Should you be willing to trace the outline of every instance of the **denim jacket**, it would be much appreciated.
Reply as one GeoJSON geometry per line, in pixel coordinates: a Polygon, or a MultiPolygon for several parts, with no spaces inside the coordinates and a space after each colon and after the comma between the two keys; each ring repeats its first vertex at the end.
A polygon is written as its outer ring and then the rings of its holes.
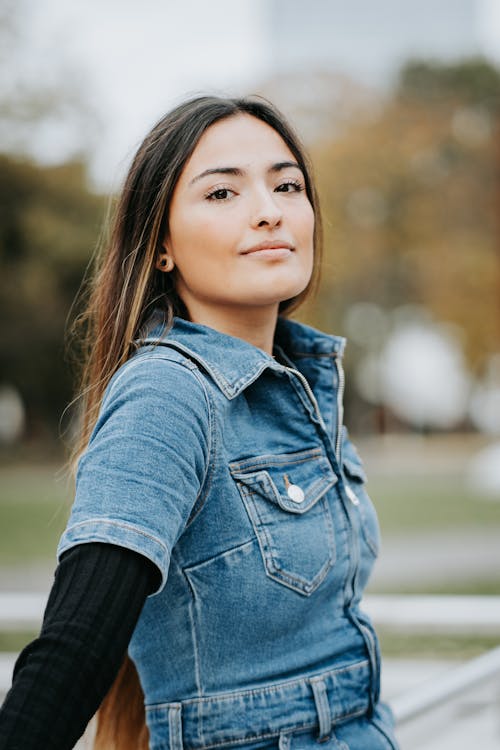
{"type": "Polygon", "coordinates": [[[327,738],[333,724],[358,716],[373,715],[379,700],[379,650],[376,635],[359,602],[378,551],[379,531],[375,511],[366,492],[364,467],[342,423],[344,339],[279,316],[271,355],[243,340],[176,317],[170,331],[156,326],[110,381],[87,449],[78,466],[75,503],[58,547],[58,557],[72,545],[93,541],[111,542],[143,553],[157,565],[163,575],[160,587],[147,599],[129,646],[144,691],[151,749],[206,748],[265,738],[299,727],[318,727],[319,738],[327,738]]]}

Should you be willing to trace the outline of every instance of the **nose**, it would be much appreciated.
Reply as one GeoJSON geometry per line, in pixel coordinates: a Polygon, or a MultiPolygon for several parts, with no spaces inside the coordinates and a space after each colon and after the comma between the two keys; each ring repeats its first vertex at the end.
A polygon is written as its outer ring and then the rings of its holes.
{"type": "Polygon", "coordinates": [[[280,224],[282,219],[282,209],[270,191],[266,189],[261,191],[255,201],[255,205],[251,222],[253,227],[270,226],[275,226],[280,224]]]}

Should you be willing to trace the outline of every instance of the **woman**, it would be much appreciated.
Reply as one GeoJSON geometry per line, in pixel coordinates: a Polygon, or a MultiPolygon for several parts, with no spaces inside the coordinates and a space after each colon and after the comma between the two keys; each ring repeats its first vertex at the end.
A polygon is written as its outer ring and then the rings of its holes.
{"type": "Polygon", "coordinates": [[[330,748],[372,750],[396,748],[389,709],[379,703],[379,647],[371,623],[358,606],[379,546],[376,515],[364,488],[363,467],[342,423],[343,340],[287,318],[318,283],[321,241],[320,213],[310,168],[301,145],[282,115],[265,100],[201,96],[179,105],[155,126],[138,150],[122,192],[107,253],[96,276],[89,306],[89,357],[84,383],[84,424],[74,506],[58,548],[58,565],[40,636],[18,656],[12,688],[2,710],[0,748],[71,748],[100,705],[96,748],[172,750],[245,747],[301,750],[321,743],[330,748]]]}

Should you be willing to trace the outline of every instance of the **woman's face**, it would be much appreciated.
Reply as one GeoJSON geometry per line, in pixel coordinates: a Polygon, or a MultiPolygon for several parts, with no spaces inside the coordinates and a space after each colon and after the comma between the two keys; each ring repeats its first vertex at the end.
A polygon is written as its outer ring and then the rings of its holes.
{"type": "Polygon", "coordinates": [[[204,313],[210,318],[215,309],[224,310],[230,315],[243,308],[267,307],[276,313],[280,301],[296,296],[306,287],[312,274],[314,217],[313,210],[305,191],[305,180],[295,158],[278,133],[267,124],[247,114],[239,114],[215,123],[204,133],[183,170],[174,191],[169,210],[169,229],[164,245],[168,254],[174,260],[176,289],[194,320],[202,323],[204,313]],[[261,243],[274,243],[278,249],[248,251],[261,243]]]}

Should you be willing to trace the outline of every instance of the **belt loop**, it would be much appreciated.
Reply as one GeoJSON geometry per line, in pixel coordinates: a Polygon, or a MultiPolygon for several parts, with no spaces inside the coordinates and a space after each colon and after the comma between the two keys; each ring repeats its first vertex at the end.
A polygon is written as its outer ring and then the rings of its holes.
{"type": "Polygon", "coordinates": [[[181,703],[177,703],[169,705],[168,712],[169,738],[169,750],[183,750],[182,730],[181,713],[181,703]]]}
{"type": "Polygon", "coordinates": [[[323,679],[312,679],[310,681],[314,696],[315,703],[319,721],[319,733],[317,739],[320,742],[328,740],[330,738],[332,722],[326,686],[323,679]]]}

